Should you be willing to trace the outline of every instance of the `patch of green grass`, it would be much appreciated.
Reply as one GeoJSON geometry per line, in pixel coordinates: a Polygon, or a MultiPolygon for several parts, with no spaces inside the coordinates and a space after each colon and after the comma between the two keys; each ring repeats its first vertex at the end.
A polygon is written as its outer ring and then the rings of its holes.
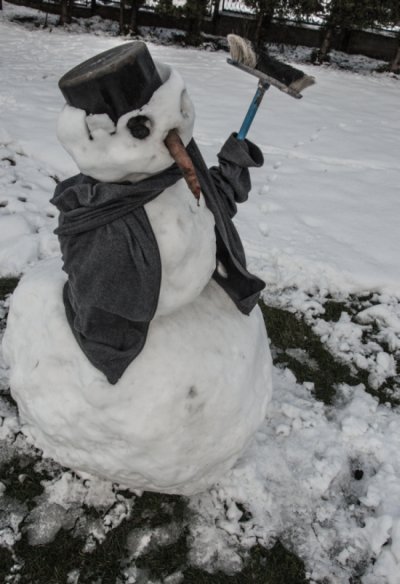
{"type": "Polygon", "coordinates": [[[163,546],[157,546],[139,557],[135,562],[137,567],[148,572],[151,577],[161,581],[178,571],[184,570],[187,565],[188,546],[187,543],[187,532],[185,528],[181,533],[179,538],[174,543],[163,546]]]}
{"type": "Polygon", "coordinates": [[[343,302],[332,300],[325,301],[324,308],[325,311],[323,316],[324,320],[332,322],[338,322],[343,312],[350,313],[348,306],[343,302]]]}
{"type": "Polygon", "coordinates": [[[9,549],[0,546],[0,582],[6,582],[6,577],[9,573],[14,564],[11,551],[9,549]]]}
{"type": "Polygon", "coordinates": [[[213,573],[187,565],[187,541],[186,534],[182,533],[181,537],[174,544],[160,548],[154,549],[138,558],[136,565],[141,568],[147,570],[151,578],[161,581],[179,571],[183,576],[182,583],[187,584],[306,584],[307,581],[303,562],[296,556],[285,548],[279,541],[270,549],[266,549],[259,545],[254,546],[248,553],[243,570],[235,574],[230,575],[220,571],[213,573]]]}
{"type": "MultiPolygon", "coordinates": [[[[346,364],[341,362],[332,355],[302,316],[260,302],[268,333],[274,349],[274,364],[286,366],[294,373],[298,382],[303,383],[307,381],[314,383],[314,396],[328,405],[333,403],[338,385],[344,383],[351,385],[363,384],[367,392],[377,398],[380,403],[389,403],[393,406],[400,406],[400,376],[389,378],[377,389],[371,386],[368,371],[353,366],[353,370],[346,364]],[[299,349],[304,352],[305,359],[297,359],[292,349],[299,349]]],[[[329,322],[337,322],[344,311],[348,314],[355,323],[358,312],[374,304],[373,295],[368,295],[361,297],[350,297],[348,302],[341,302],[330,299],[324,304],[325,312],[322,318],[329,322]]],[[[380,331],[376,323],[372,323],[363,330],[362,342],[366,344],[371,341],[377,342],[386,353],[393,354],[387,343],[376,340],[380,331]]],[[[400,363],[400,354],[394,354],[395,361],[400,363]]]]}
{"type": "MultiPolygon", "coordinates": [[[[144,493],[140,498],[131,493],[125,492],[129,498],[135,498],[134,508],[131,516],[109,531],[103,541],[98,542],[92,551],[84,551],[86,540],[84,536],[75,534],[72,530],[68,531],[60,529],[53,541],[43,545],[33,546],[29,544],[27,534],[23,533],[21,538],[14,546],[15,554],[20,567],[18,584],[67,584],[69,573],[75,570],[79,571],[79,584],[116,584],[124,581],[122,573],[124,560],[128,554],[127,539],[133,529],[145,528],[150,531],[157,527],[178,523],[182,530],[182,539],[186,539],[187,509],[187,500],[183,497],[164,495],[153,493],[144,493]]],[[[163,546],[158,551],[161,561],[165,561],[165,572],[169,573],[177,561],[176,555],[168,558],[168,546],[163,546]]],[[[101,519],[105,512],[94,508],[82,507],[83,514],[92,519],[101,519]]],[[[39,487],[31,492],[30,498],[38,494],[39,487]]],[[[27,497],[24,502],[28,504],[29,494],[24,493],[27,497]]],[[[31,499],[30,509],[35,504],[31,499]]],[[[187,561],[186,556],[178,561],[187,561]]]]}
{"type": "Polygon", "coordinates": [[[0,278],[0,301],[5,299],[5,297],[13,292],[17,285],[19,280],[19,278],[11,277],[9,278],[0,278]]]}
{"type": "Polygon", "coordinates": [[[29,545],[27,535],[23,534],[20,540],[15,544],[14,549],[20,567],[18,583],[22,584],[67,584],[68,573],[77,567],[82,557],[83,540],[73,537],[70,532],[60,529],[53,541],[47,544],[35,546],[29,545]]]}
{"type": "MultiPolygon", "coordinates": [[[[269,550],[257,545],[248,552],[242,552],[245,559],[243,571],[232,575],[220,572],[212,573],[193,567],[189,563],[189,529],[190,514],[185,497],[166,495],[154,493],[145,493],[139,498],[129,492],[129,498],[134,497],[134,506],[131,516],[109,531],[103,541],[98,542],[92,551],[84,551],[86,540],[82,533],[77,535],[71,530],[60,529],[53,541],[43,545],[31,546],[23,529],[21,538],[14,545],[14,552],[19,571],[19,584],[67,584],[69,574],[73,571],[79,572],[79,584],[116,584],[124,581],[123,570],[131,563],[142,571],[142,576],[147,574],[151,581],[161,581],[178,572],[183,575],[183,584],[303,584],[307,582],[303,562],[278,542],[269,550]],[[150,534],[156,527],[175,528],[171,543],[156,539],[150,543],[147,551],[134,560],[129,560],[128,538],[134,530],[143,529],[150,534]]],[[[5,582],[14,563],[8,550],[0,550],[5,582]]],[[[104,512],[86,507],[82,512],[87,516],[101,518],[104,512]]],[[[31,497],[38,491],[32,490],[31,497]]]]}
{"type": "Polygon", "coordinates": [[[311,327],[300,317],[290,312],[277,308],[268,306],[264,303],[260,302],[269,337],[276,352],[275,363],[288,366],[293,372],[300,384],[307,381],[314,383],[314,396],[328,405],[333,404],[338,384],[343,383],[354,385],[361,381],[356,379],[347,365],[337,361],[325,347],[318,336],[314,333],[311,327]],[[287,349],[301,348],[306,354],[308,359],[302,362],[286,353],[287,349]],[[313,367],[313,362],[317,362],[317,367],[313,367]]]}
{"type": "MultiPolygon", "coordinates": [[[[148,504],[155,505],[151,513],[152,517],[150,525],[157,527],[161,519],[163,525],[167,519],[177,521],[181,527],[181,533],[174,543],[161,546],[153,546],[136,560],[135,565],[139,568],[146,571],[152,579],[161,581],[178,572],[183,574],[182,584],[306,584],[305,568],[303,562],[296,556],[285,548],[279,541],[270,549],[266,549],[259,545],[254,546],[248,553],[243,553],[246,558],[243,570],[237,574],[231,575],[220,572],[210,573],[204,570],[193,567],[188,564],[189,547],[188,542],[188,522],[190,518],[186,505],[186,498],[176,496],[166,500],[164,495],[145,493],[140,502],[142,506],[141,514],[147,515],[149,511],[148,504]],[[167,513],[163,509],[166,504],[169,509],[167,513]],[[169,508],[172,501],[173,509],[169,508]]],[[[141,521],[136,522],[137,527],[143,525],[141,521]]]]}
{"type": "MultiPolygon", "coordinates": [[[[380,303],[379,297],[371,293],[358,296],[350,295],[346,302],[339,302],[332,299],[327,302],[324,306],[326,312],[323,316],[324,320],[335,322],[339,320],[341,312],[346,312],[350,317],[352,322],[357,323],[357,315],[364,310],[380,303]]],[[[357,372],[355,376],[358,383],[363,383],[365,387],[366,391],[378,399],[380,403],[388,403],[395,407],[400,406],[400,375],[387,378],[385,382],[377,389],[373,388],[369,381],[369,373],[362,369],[358,368],[354,365],[357,372]]],[[[372,322],[364,327],[362,334],[362,342],[365,346],[370,342],[376,343],[380,346],[381,350],[393,356],[397,365],[397,371],[399,371],[400,361],[400,351],[393,352],[387,342],[380,335],[381,329],[377,322],[372,322]]]]}
{"type": "MultiPolygon", "coordinates": [[[[121,564],[123,559],[127,554],[127,540],[130,533],[135,529],[145,529],[150,531],[159,527],[177,524],[182,534],[180,539],[186,539],[186,527],[189,514],[187,507],[187,499],[179,496],[146,492],[140,497],[136,497],[132,514],[130,518],[125,520],[108,534],[105,540],[97,546],[93,553],[86,557],[82,567],[80,583],[89,584],[97,580],[103,584],[114,584],[121,575],[122,568],[121,564]]],[[[171,563],[173,568],[182,556],[179,552],[180,546],[177,546],[172,556],[169,552],[169,545],[157,547],[157,565],[162,566],[165,573],[171,573],[171,563]]],[[[148,569],[147,562],[141,559],[136,561],[137,567],[148,569]]]]}
{"type": "Polygon", "coordinates": [[[2,466],[0,470],[0,481],[6,486],[5,494],[27,505],[28,509],[32,509],[35,505],[34,498],[42,494],[44,490],[41,481],[50,478],[46,473],[40,473],[34,468],[39,459],[22,455],[13,459],[2,466]]]}
{"type": "Polygon", "coordinates": [[[183,571],[184,576],[183,583],[186,584],[306,584],[307,581],[303,562],[299,558],[289,551],[278,541],[268,550],[258,545],[251,549],[243,570],[237,574],[229,575],[219,572],[213,574],[193,568],[189,568],[183,571]]]}
{"type": "Polygon", "coordinates": [[[147,527],[156,528],[167,524],[172,521],[185,525],[189,512],[187,508],[187,498],[177,495],[168,495],[151,492],[145,492],[141,497],[136,500],[134,510],[136,527],[147,527]]]}
{"type": "Polygon", "coordinates": [[[237,578],[237,584],[241,584],[255,582],[265,582],[265,584],[302,584],[307,582],[303,562],[294,554],[288,550],[278,541],[271,549],[267,550],[259,546],[252,548],[249,561],[244,570],[242,579],[237,578]],[[259,580],[252,580],[254,574],[259,580]]]}

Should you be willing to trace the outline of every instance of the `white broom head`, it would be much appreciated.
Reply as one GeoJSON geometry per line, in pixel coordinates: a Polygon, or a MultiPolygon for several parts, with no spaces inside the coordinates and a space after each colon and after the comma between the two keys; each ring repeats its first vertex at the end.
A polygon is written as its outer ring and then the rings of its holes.
{"type": "Polygon", "coordinates": [[[247,66],[251,68],[255,68],[257,61],[257,57],[249,41],[237,35],[233,34],[228,34],[227,39],[228,43],[232,60],[247,66]]]}

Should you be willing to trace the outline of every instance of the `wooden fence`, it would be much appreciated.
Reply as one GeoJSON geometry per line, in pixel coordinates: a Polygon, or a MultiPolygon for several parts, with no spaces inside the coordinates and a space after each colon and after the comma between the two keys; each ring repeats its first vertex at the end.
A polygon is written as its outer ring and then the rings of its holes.
{"type": "MultiPolygon", "coordinates": [[[[337,34],[334,38],[333,47],[351,54],[360,54],[388,61],[392,58],[396,51],[397,41],[394,34],[354,30],[343,34],[337,34]]],[[[205,18],[202,25],[203,32],[210,35],[225,36],[230,33],[234,33],[251,38],[254,34],[256,25],[255,18],[252,14],[239,12],[238,7],[242,2],[234,0],[225,0],[225,4],[221,1],[220,8],[226,8],[220,11],[217,18],[213,20],[212,15],[205,18]]],[[[320,41],[320,29],[318,25],[302,25],[290,22],[274,22],[268,31],[268,42],[315,47],[319,47],[320,41]]],[[[139,10],[138,22],[139,26],[174,28],[186,30],[188,22],[182,17],[173,17],[159,13],[150,6],[145,5],[139,10]]],[[[60,3],[50,2],[43,0],[8,0],[14,4],[25,5],[55,14],[60,14],[60,3]]],[[[117,3],[111,3],[107,5],[97,5],[94,14],[111,20],[119,20],[119,7],[117,3]]],[[[83,3],[73,5],[72,15],[78,17],[87,17],[94,15],[89,6],[90,0],[87,6],[83,3]]]]}

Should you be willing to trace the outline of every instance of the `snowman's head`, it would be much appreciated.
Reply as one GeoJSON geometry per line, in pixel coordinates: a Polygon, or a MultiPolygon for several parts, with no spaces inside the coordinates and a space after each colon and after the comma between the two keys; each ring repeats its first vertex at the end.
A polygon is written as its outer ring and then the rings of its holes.
{"type": "Polygon", "coordinates": [[[145,43],[137,41],[122,45],[98,55],[76,67],[63,76],[59,83],[67,103],[59,117],[57,131],[59,140],[75,161],[81,172],[103,182],[135,181],[160,172],[174,163],[164,142],[170,129],[176,129],[185,145],[191,140],[194,121],[194,109],[181,76],[169,66],[152,60],[145,43]]]}

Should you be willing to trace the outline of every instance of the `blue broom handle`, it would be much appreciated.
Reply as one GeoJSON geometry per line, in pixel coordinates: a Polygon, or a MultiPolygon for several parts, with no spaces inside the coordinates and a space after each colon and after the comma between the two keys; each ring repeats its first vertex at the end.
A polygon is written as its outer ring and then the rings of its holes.
{"type": "Polygon", "coordinates": [[[268,83],[259,81],[256,92],[250,105],[241,127],[237,135],[237,140],[244,140],[246,137],[252,123],[257,112],[259,106],[262,100],[266,90],[271,86],[268,83]]]}

